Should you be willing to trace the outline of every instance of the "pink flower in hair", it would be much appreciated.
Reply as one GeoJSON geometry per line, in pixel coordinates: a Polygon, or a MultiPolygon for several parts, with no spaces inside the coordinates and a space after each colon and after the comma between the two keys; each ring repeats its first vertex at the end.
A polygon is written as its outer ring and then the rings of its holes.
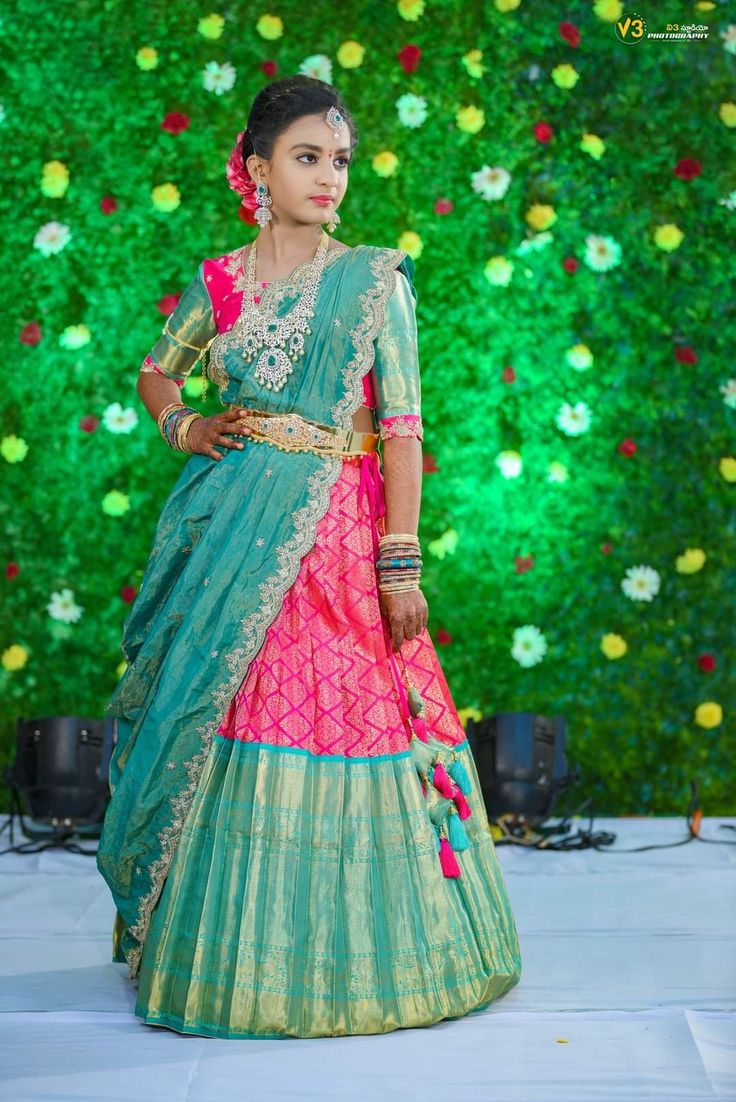
{"type": "Polygon", "coordinates": [[[246,130],[238,134],[237,140],[226,165],[226,174],[230,188],[242,196],[242,205],[252,212],[257,209],[256,192],[257,184],[251,177],[243,161],[242,154],[242,140],[246,130]]]}

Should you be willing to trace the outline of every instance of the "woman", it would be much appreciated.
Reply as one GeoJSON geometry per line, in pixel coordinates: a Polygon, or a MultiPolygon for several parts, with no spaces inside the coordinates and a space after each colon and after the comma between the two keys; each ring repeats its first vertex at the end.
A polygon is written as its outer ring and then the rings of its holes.
{"type": "Polygon", "coordinates": [[[128,665],[108,705],[118,727],[98,863],[117,904],[112,959],[126,962],[138,985],[135,1012],[145,1023],[217,1037],[310,1037],[383,1032],[432,1023],[483,1008],[518,982],[521,968],[517,935],[468,744],[429,635],[418,539],[422,432],[413,262],[402,249],[338,245],[321,226],[335,227],[357,138],[354,124],[330,84],[296,76],[271,84],[258,94],[227,168],[230,183],[255,213],[261,229],[252,243],[201,264],[142,367],[138,392],[168,443],[191,454],[160,515],[140,591],[124,626],[122,649],[128,665]],[[226,411],[206,418],[179,401],[179,387],[203,354],[226,411]]]}

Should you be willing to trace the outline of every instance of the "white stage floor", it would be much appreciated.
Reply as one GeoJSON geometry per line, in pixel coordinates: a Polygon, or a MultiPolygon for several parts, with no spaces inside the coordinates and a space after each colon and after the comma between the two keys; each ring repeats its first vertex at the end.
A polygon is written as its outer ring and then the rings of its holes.
{"type": "MultiPolygon", "coordinates": [[[[692,842],[679,848],[615,855],[593,851],[546,853],[504,845],[498,849],[519,931],[523,972],[519,984],[485,1012],[425,1029],[399,1030],[386,1035],[302,1040],[225,1040],[182,1035],[143,1023],[132,1014],[136,994],[125,965],[111,962],[112,899],[91,858],[52,850],[36,855],[0,856],[0,1098],[9,1102],[138,1102],[229,1102],[233,1100],[352,1102],[612,1102],[736,1100],[736,847],[692,842]]],[[[684,818],[600,818],[592,826],[617,834],[613,849],[679,841],[687,834],[684,818]]],[[[720,828],[736,818],[704,818],[702,837],[736,842],[736,832],[720,828]]],[[[7,830],[0,835],[0,850],[10,845],[7,830]]],[[[586,818],[575,821],[575,829],[589,827],[586,818]]]]}

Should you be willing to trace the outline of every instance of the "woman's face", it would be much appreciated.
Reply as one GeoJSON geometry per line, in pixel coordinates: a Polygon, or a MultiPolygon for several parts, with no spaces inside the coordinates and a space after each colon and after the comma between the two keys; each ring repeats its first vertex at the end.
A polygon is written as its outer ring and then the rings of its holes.
{"type": "Polygon", "coordinates": [[[275,219],[283,223],[310,224],[317,225],[328,221],[339,205],[346,191],[348,182],[348,165],[351,157],[349,128],[344,119],[339,125],[336,139],[334,129],[324,121],[324,113],[301,117],[276,139],[272,161],[266,161],[254,154],[247,158],[247,166],[252,178],[258,181],[258,174],[267,185],[272,198],[271,211],[275,219]],[[311,197],[328,194],[334,200],[330,203],[317,203],[311,197]]]}

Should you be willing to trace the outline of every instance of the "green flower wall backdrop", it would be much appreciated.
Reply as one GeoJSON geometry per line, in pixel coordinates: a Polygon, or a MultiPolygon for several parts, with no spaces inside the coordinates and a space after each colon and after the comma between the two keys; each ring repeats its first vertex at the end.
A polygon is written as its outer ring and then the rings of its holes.
{"type": "MultiPolygon", "coordinates": [[[[17,715],[100,714],[123,669],[120,630],[139,586],[157,517],[186,457],[167,448],[135,392],[138,368],[201,259],[232,250],[257,234],[225,180],[225,164],[255,93],[268,81],[301,71],[333,83],[356,118],[360,136],[337,236],[346,243],[401,247],[415,257],[425,430],[421,536],[430,629],[461,716],[525,710],[567,717],[570,749],[597,812],[683,813],[695,778],[706,814],[734,812],[734,484],[736,480],[733,254],[736,213],[736,31],[724,3],[662,4],[641,11],[647,33],[618,0],[560,5],[508,0],[231,4],[219,9],[173,0],[98,0],[49,6],[16,0],[4,8],[0,31],[7,67],[0,108],[4,180],[1,196],[6,262],[1,268],[7,359],[0,433],[3,550],[0,685],[2,755],[11,758],[17,715]]],[[[199,375],[186,383],[185,399],[209,414],[217,410],[216,387],[203,400],[199,375]]]]}

